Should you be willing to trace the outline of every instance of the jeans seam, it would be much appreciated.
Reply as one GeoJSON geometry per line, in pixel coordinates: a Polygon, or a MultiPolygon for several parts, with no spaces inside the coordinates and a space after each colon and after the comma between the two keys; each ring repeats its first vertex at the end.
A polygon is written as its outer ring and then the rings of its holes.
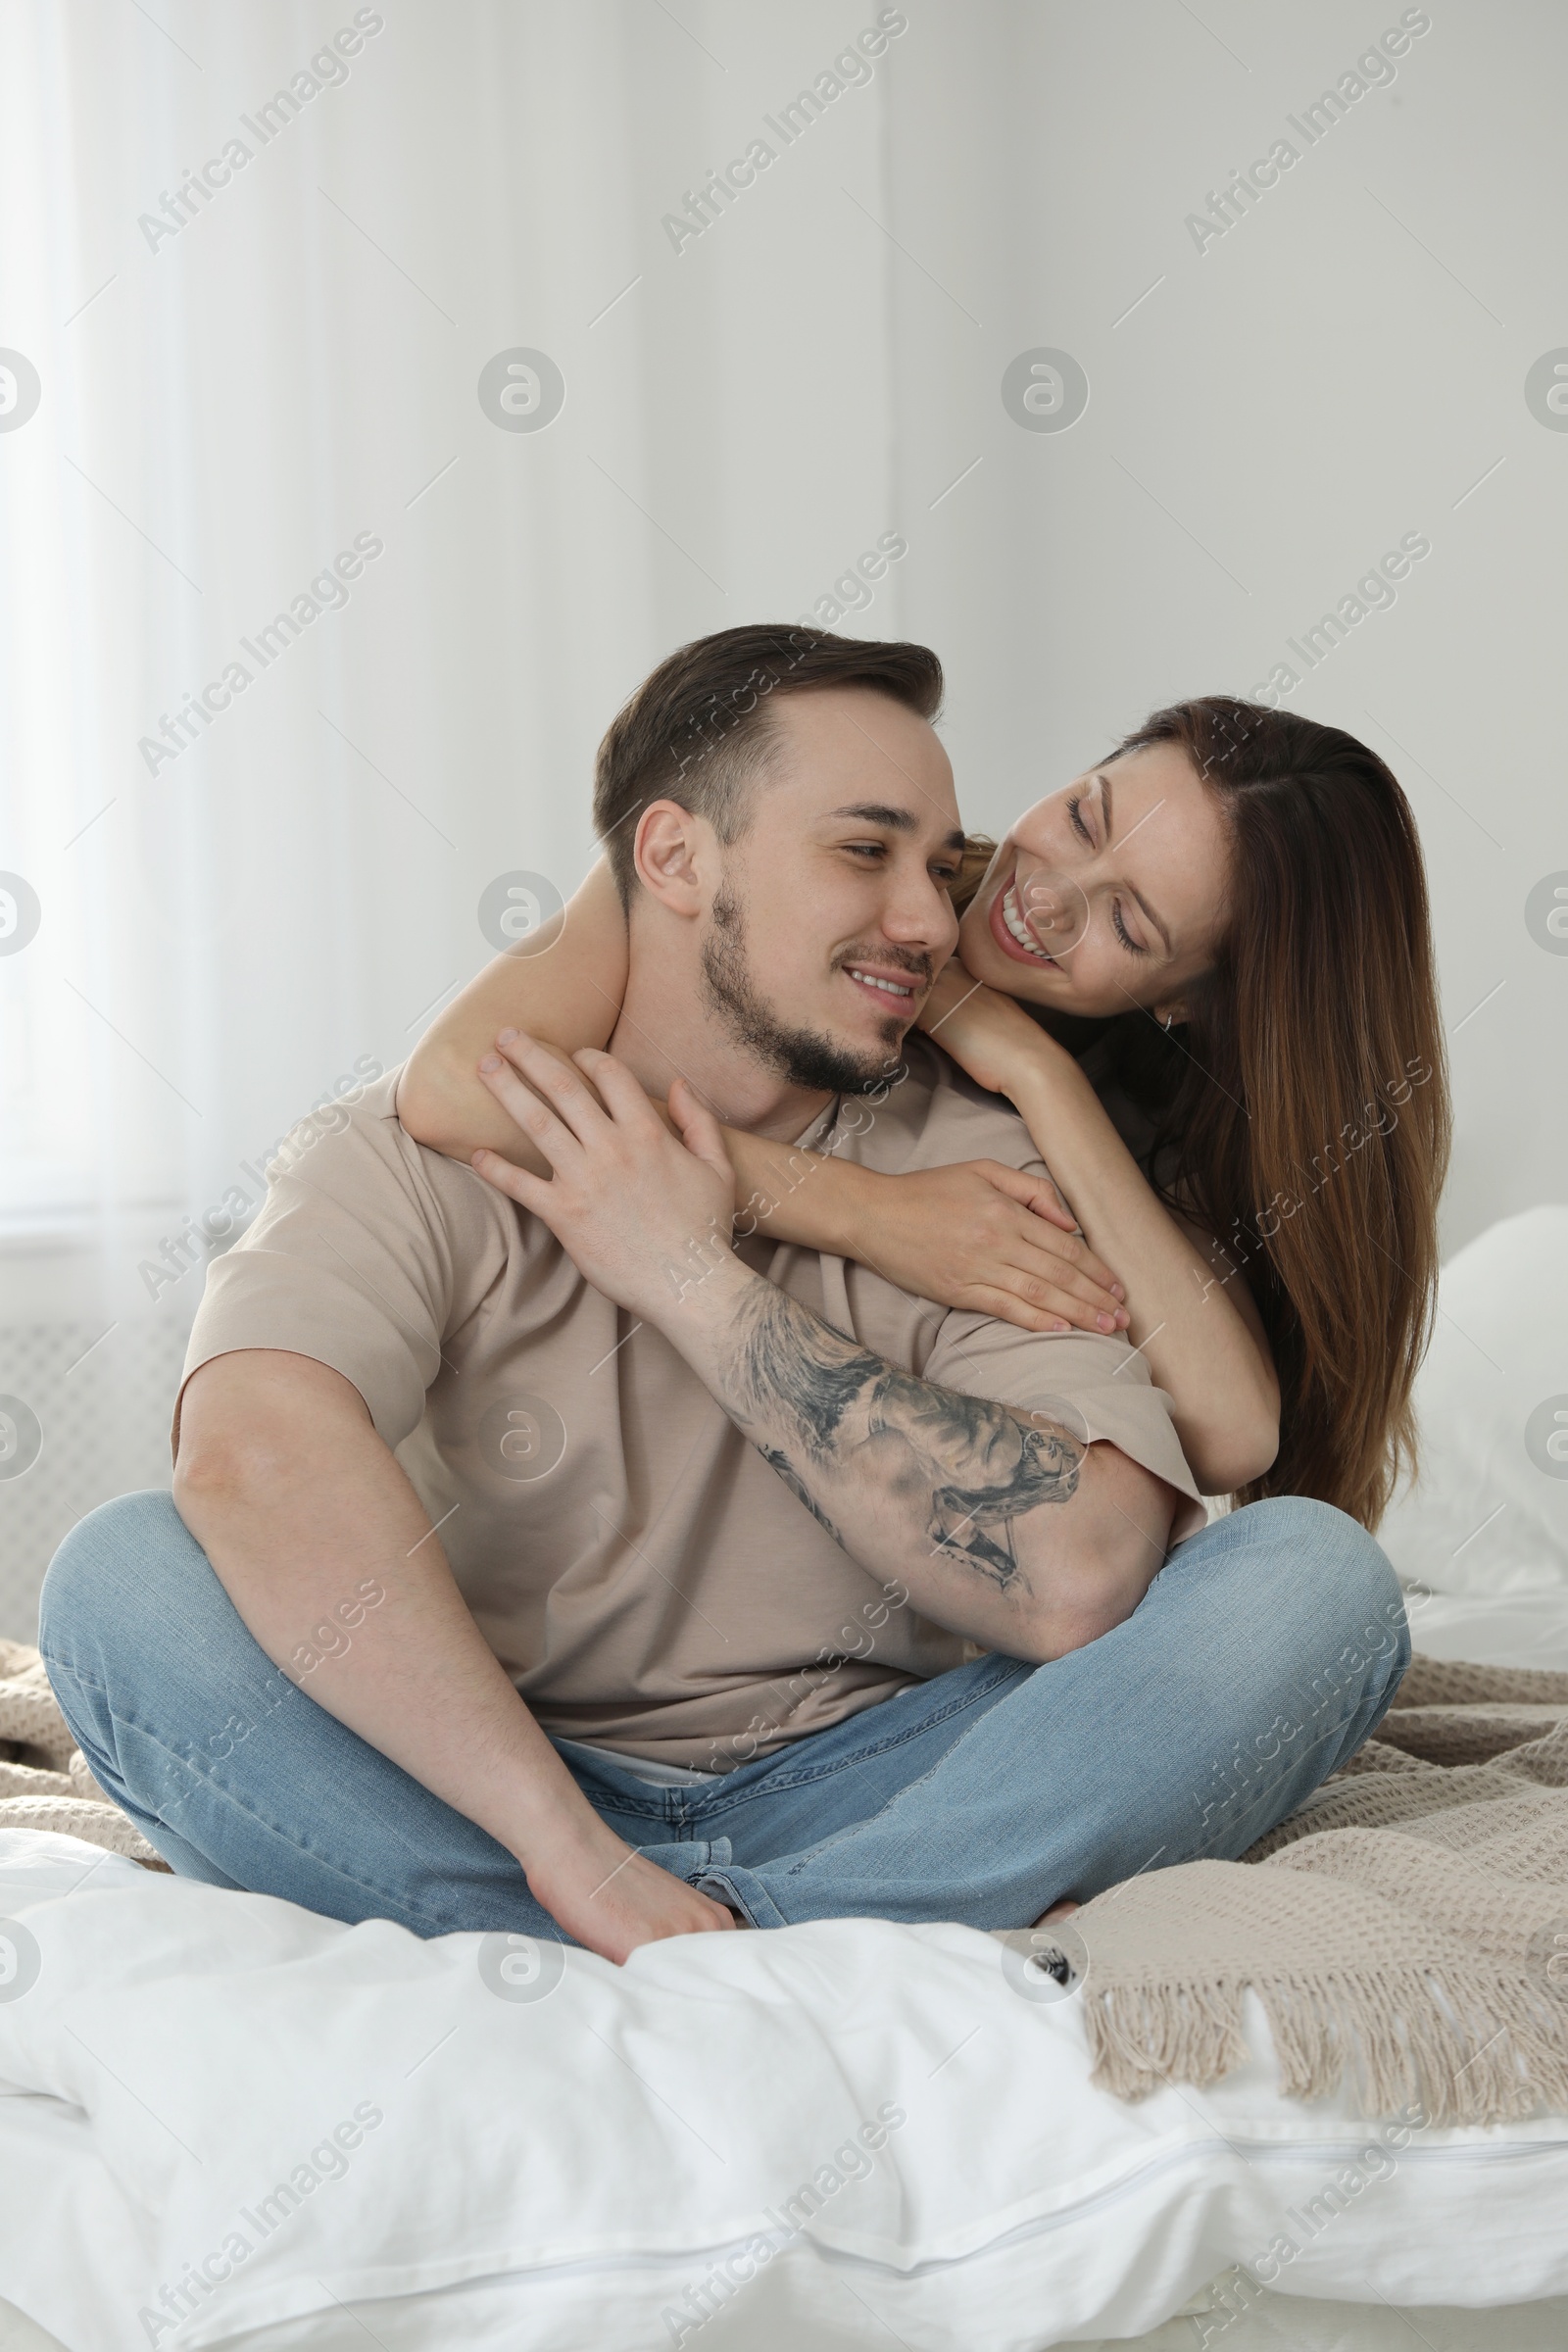
{"type": "Polygon", "coordinates": [[[774,1901],[760,1872],[748,1867],[727,1863],[708,1866],[700,1870],[690,1882],[699,1891],[710,1892],[715,1885],[728,1896],[753,1928],[772,1926],[773,1921],[760,1921],[753,1915],[759,1897],[770,1906],[781,1926],[792,1925],[774,1901]]]}

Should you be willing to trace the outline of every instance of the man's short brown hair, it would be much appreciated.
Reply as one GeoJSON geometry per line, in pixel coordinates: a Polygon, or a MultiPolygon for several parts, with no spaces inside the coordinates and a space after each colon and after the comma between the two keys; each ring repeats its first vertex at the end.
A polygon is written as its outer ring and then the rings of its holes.
{"type": "Polygon", "coordinates": [[[929,721],[940,710],[944,678],[937,655],[916,643],[851,640],[804,626],[751,624],[699,639],[675,651],[650,674],[614,718],[598,749],[593,816],[625,907],[630,906],[635,877],[634,847],[637,814],[654,800],[667,799],[709,822],[726,845],[740,837],[750,816],[750,788],[765,770],[773,742],[771,704],[783,694],[829,686],[862,686],[887,695],[929,721]]]}

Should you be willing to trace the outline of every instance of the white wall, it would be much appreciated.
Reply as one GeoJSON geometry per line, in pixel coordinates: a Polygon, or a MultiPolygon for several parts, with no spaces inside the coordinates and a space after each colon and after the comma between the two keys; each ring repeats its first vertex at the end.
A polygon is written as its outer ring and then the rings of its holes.
{"type": "Polygon", "coordinates": [[[1403,532],[1424,532],[1432,552],[1290,699],[1368,737],[1411,792],[1431,863],[1459,1115],[1449,1246],[1516,1207],[1568,1196],[1557,1050],[1568,965],[1528,934],[1526,895],[1568,861],[1557,713],[1567,438],[1526,408],[1526,370],[1567,340],[1559,128],[1568,21],[1548,0],[1437,0],[1396,69],[1312,148],[1286,126],[1402,14],[1367,0],[979,4],[913,0],[867,85],[849,89],[786,151],[762,123],[877,18],[877,0],[746,4],[388,0],[342,85],[320,91],[178,234],[150,242],[137,221],[355,16],[349,1],[161,0],[144,12],[0,0],[0,340],[39,369],[38,412],[0,439],[0,868],[24,874],[43,906],[37,938],[0,962],[0,1195],[12,1238],[0,1259],[0,1389],[31,1393],[46,1449],[24,1481],[0,1482],[14,1630],[24,1631],[42,1551],[101,1493],[167,1473],[144,1394],[192,1309],[199,1273],[150,1298],[138,1265],[359,1056],[401,1059],[431,1009],[488,955],[474,908],[497,873],[530,868],[569,891],[591,856],[586,787],[595,741],[628,688],[673,643],[741,619],[799,615],[884,531],[909,543],[851,628],[929,639],[950,666],[950,738],[969,817],[996,830],[1163,698],[1251,687],[1403,532]],[[385,552],[193,746],[150,774],[137,742],[364,531],[385,552]],[[546,351],[565,376],[565,407],[543,432],[500,431],[475,397],[485,362],[514,345],[546,351]],[[1064,348],[1088,373],[1089,407],[1067,432],[1024,431],[1002,406],[1003,370],[1034,347],[1064,348]],[[722,219],[676,252],[661,216],[760,133],[782,152],[722,219]],[[1282,134],[1304,152],[1250,215],[1200,253],[1184,217],[1282,134]],[[52,1323],[101,1331],[89,1446],[52,1323]]]}
{"type": "Polygon", "coordinates": [[[1290,706],[1361,734],[1393,765],[1416,807],[1430,867],[1459,1121],[1445,1235],[1450,1250],[1510,1209],[1568,1196],[1568,1102],[1562,1082],[1568,960],[1535,944],[1523,908],[1538,879],[1568,867],[1561,704],[1568,430],[1546,429],[1525,405],[1525,374],[1541,356],[1568,345],[1562,113],[1568,82],[1568,13],[1542,0],[1436,2],[1388,86],[1370,89],[1313,149],[1286,126],[1402,14],[1355,0],[1296,8],[1219,3],[1191,13],[1179,5],[943,11],[905,40],[893,133],[897,226],[909,251],[984,323],[976,328],[906,264],[897,271],[902,512],[983,450],[981,468],[929,518],[906,573],[906,624],[939,645],[953,671],[951,738],[974,813],[997,823],[1034,792],[1061,781],[1156,702],[1205,688],[1248,692],[1405,531],[1426,533],[1433,552],[1289,699],[1290,706]],[[1069,432],[1028,435],[1003,415],[996,384],[1007,357],[1029,344],[1065,347],[1089,373],[1090,407],[1069,432]],[[1283,134],[1303,152],[1250,214],[1200,252],[1184,217],[1283,134]]]}

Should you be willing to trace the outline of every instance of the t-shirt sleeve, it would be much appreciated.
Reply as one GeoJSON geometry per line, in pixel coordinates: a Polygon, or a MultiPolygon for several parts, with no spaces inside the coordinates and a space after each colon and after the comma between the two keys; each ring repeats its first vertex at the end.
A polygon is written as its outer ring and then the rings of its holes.
{"type": "Polygon", "coordinates": [[[1147,1361],[1123,1337],[1089,1333],[1036,1334],[978,1313],[954,1311],[946,1315],[922,1373],[929,1382],[1060,1421],[1084,1442],[1107,1442],[1174,1489],[1182,1499],[1172,1531],[1172,1543],[1181,1541],[1205,1523],[1207,1514],[1177,1437],[1168,1394],[1154,1386],[1147,1361]]]}
{"type": "Polygon", "coordinates": [[[478,1185],[470,1173],[422,1151],[372,1098],[333,1132],[319,1133],[307,1121],[291,1134],[270,1165],[266,1204],[240,1242],[211,1267],[186,1354],[183,1381],[219,1355],[246,1349],[278,1349],[306,1355],[340,1373],[359,1391],[383,1441],[393,1448],[417,1426],[440,1362],[463,1262],[462,1288],[469,1290],[485,1256],[499,1263],[500,1247],[483,1248],[489,1218],[481,1202],[462,1197],[478,1185]]]}

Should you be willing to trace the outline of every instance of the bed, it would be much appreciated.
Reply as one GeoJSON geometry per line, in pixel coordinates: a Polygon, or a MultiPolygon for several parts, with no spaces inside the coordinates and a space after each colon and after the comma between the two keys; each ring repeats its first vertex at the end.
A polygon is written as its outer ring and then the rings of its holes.
{"type": "MultiPolygon", "coordinates": [[[[1220,2282],[1179,2341],[1281,2342],[1274,2307],[1289,2309],[1287,2342],[1377,2342],[1300,2320],[1300,2298],[1377,2309],[1555,2299],[1568,2318],[1568,2118],[1437,2132],[1363,2120],[1344,2097],[1306,2107],[1280,2097],[1260,2017],[1254,2064],[1205,2091],[1174,2085],[1133,2105],[1093,2088],[1075,2005],[1020,1999],[996,1940],[958,1928],[848,1922],[645,1949],[623,1972],[574,1952],[555,1980],[521,1939],[453,1936],[426,1944],[384,1923],[345,1929],[266,1897],[224,1895],[58,1838],[12,1836],[0,1872],[7,1914],[31,1936],[34,1997],[8,2005],[0,2031],[6,2293],[70,2352],[116,2352],[130,2342],[262,2347],[465,2344],[635,2352],[659,2343],[960,2346],[980,2352],[1142,2335],[1220,2282]],[[1237,2280],[1237,2265],[1272,2286],[1267,2306],[1237,2280]]],[[[1516,2314],[1481,2335],[1473,2310],[1452,2344],[1527,2345],[1516,2314]]]]}
{"type": "MultiPolygon", "coordinates": [[[[507,2347],[509,2352],[736,2352],[905,2346],[915,2352],[1020,2352],[1133,2341],[1149,2351],[1556,2352],[1568,2338],[1568,2114],[1439,2130],[1408,2114],[1365,2117],[1348,2087],[1312,2103],[1284,2097],[1262,2009],[1248,2009],[1248,2062],[1205,2089],[1174,2082],[1134,2102],[1094,2086],[1080,2003],[995,1938],[959,1928],[849,1921],[645,1947],[625,1969],[499,1935],[421,1941],[385,1922],[346,1928],[275,1900],[184,1883],[66,1836],[0,1828],[0,2343],[5,2352],[122,2352],[122,2347],[507,2347]]],[[[1519,1464],[1516,1404],[1503,1400],[1483,1470],[1440,1443],[1421,1497],[1395,1512],[1388,1546],[1409,1581],[1416,1643],[1439,1657],[1568,1667],[1568,1550],[1554,1518],[1526,1530],[1523,1574],[1503,1573],[1455,1531],[1522,1479],[1520,1512],[1545,1507],[1519,1464]]],[[[1432,1439],[1443,1401],[1435,1384],[1423,1408],[1432,1439]]]]}

